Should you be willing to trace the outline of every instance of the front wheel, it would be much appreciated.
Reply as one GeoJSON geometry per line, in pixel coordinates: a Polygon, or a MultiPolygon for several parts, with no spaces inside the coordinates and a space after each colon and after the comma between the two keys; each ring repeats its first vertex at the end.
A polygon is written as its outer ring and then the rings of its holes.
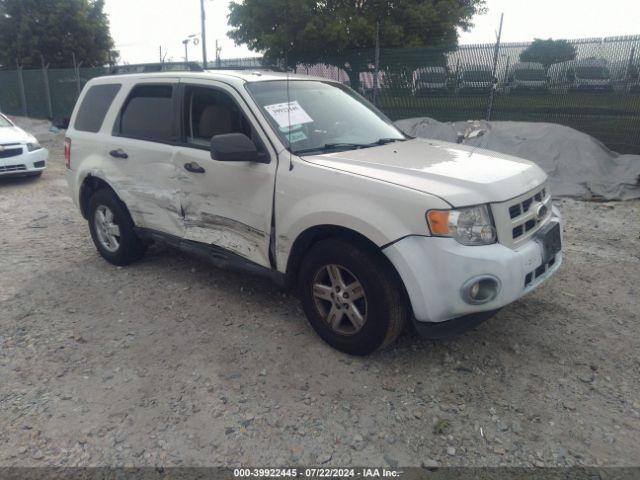
{"type": "Polygon", "coordinates": [[[102,257],[110,263],[121,266],[130,264],[143,256],[147,245],[135,234],[133,222],[126,207],[112,191],[105,189],[101,189],[94,193],[89,202],[89,213],[88,217],[90,232],[95,245],[102,257]]]}
{"type": "Polygon", "coordinates": [[[343,352],[354,355],[366,355],[393,342],[402,331],[408,314],[407,302],[397,274],[383,257],[381,253],[342,239],[328,239],[315,244],[305,257],[300,270],[299,281],[302,304],[307,317],[315,331],[331,346],[343,352]]]}

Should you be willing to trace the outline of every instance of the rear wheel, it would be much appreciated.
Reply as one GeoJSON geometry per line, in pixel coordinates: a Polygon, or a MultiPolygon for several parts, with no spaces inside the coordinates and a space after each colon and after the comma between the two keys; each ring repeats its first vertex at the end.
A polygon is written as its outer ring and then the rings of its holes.
{"type": "Polygon", "coordinates": [[[304,310],[314,330],[331,346],[343,352],[355,355],[366,355],[393,342],[401,332],[406,320],[408,309],[400,283],[390,265],[382,258],[380,253],[342,239],[328,239],[315,244],[303,260],[299,276],[300,292],[304,310]]]}
{"type": "Polygon", "coordinates": [[[111,190],[101,189],[94,193],[89,202],[89,214],[88,219],[91,235],[96,247],[103,258],[114,265],[127,265],[137,260],[143,256],[147,245],[135,234],[133,222],[125,206],[111,190]]]}

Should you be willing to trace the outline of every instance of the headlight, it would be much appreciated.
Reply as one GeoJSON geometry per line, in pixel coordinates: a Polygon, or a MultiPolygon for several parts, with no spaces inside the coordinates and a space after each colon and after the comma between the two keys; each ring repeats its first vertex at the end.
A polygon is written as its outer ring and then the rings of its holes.
{"type": "Polygon", "coordinates": [[[27,148],[28,152],[32,152],[43,148],[41,146],[40,144],[36,142],[37,143],[27,143],[27,148]]]}
{"type": "Polygon", "coordinates": [[[431,232],[433,236],[450,237],[456,239],[460,244],[472,246],[492,244],[496,242],[497,238],[496,232],[488,205],[481,205],[479,206],[448,210],[432,210],[427,213],[427,221],[431,232]]]}

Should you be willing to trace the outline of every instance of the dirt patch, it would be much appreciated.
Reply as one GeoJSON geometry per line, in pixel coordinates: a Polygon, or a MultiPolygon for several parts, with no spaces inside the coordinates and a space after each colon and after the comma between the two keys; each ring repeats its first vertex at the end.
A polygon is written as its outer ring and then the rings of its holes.
{"type": "Polygon", "coordinates": [[[407,332],[392,349],[362,359],[348,357],[327,347],[309,327],[298,303],[266,280],[221,270],[171,250],[154,249],[140,262],[128,268],[111,267],[96,254],[85,223],[69,198],[64,177],[61,135],[41,139],[52,153],[48,171],[39,179],[0,179],[0,465],[198,465],[474,465],[637,465],[640,440],[640,241],[639,234],[640,202],[601,204],[567,200],[556,203],[566,216],[566,262],[554,280],[475,330],[451,341],[426,342],[407,332]]]}

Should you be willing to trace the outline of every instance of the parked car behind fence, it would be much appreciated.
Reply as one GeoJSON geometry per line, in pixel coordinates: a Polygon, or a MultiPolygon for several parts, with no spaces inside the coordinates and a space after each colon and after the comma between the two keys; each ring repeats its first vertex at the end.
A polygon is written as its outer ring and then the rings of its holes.
{"type": "Polygon", "coordinates": [[[549,83],[547,73],[543,65],[539,63],[525,62],[514,64],[507,73],[506,78],[505,93],[509,94],[513,93],[536,92],[546,92],[549,88],[549,83]]]}
{"type": "Polygon", "coordinates": [[[461,69],[458,75],[457,86],[457,92],[461,94],[475,93],[479,94],[489,92],[496,85],[497,81],[493,74],[491,66],[487,65],[464,65],[461,69]]]}
{"type": "Polygon", "coordinates": [[[441,66],[428,66],[416,70],[413,75],[413,92],[415,96],[419,96],[431,94],[446,94],[448,91],[448,73],[446,68],[441,66]]]}
{"type": "Polygon", "coordinates": [[[601,58],[588,58],[584,59],[574,60],[559,63],[552,65],[549,70],[549,74],[552,88],[556,93],[563,93],[579,91],[613,91],[613,85],[608,61],[601,58]]]}

